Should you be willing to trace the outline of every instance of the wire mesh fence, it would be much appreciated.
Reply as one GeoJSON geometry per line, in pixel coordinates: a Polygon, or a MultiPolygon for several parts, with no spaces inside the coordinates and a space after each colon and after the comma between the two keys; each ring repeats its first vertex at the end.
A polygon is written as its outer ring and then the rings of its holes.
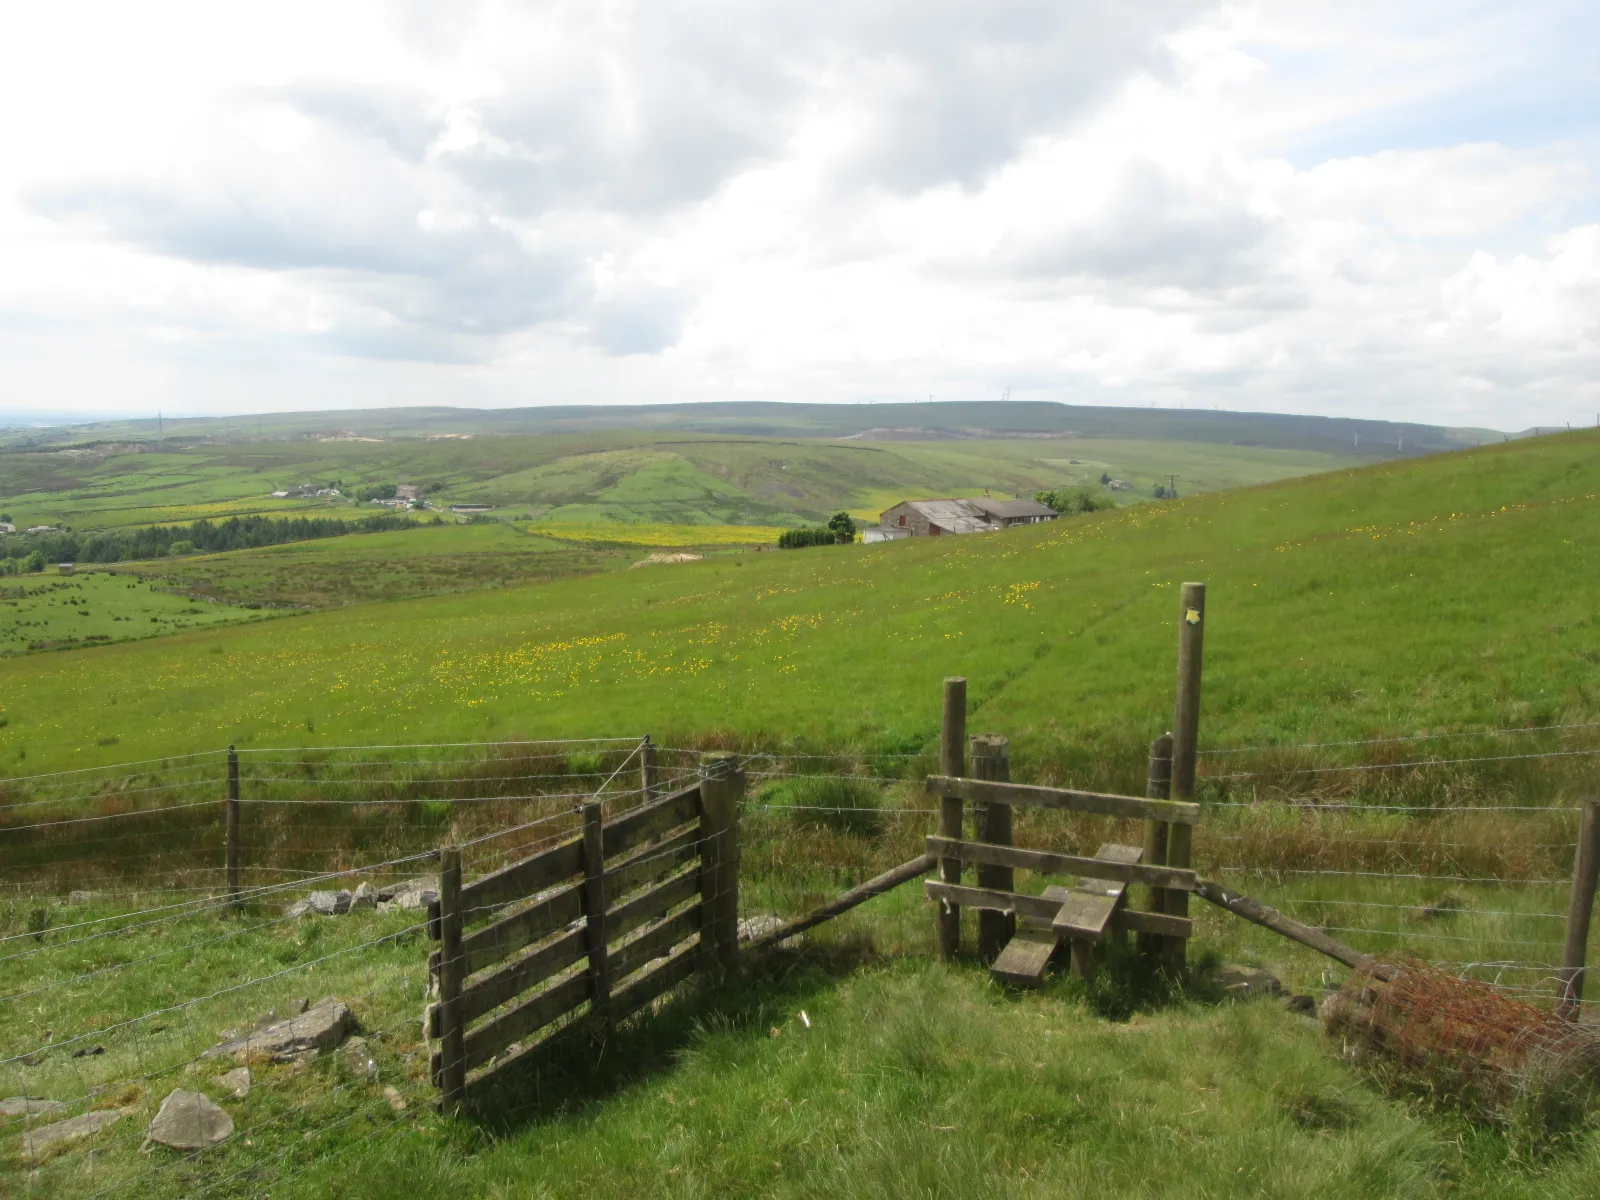
{"type": "MultiPolygon", "coordinates": [[[[49,1186],[72,1194],[250,1192],[324,1153],[387,1136],[427,1110],[433,1094],[422,1016],[428,993],[426,900],[437,888],[436,846],[457,845],[471,879],[578,836],[582,804],[599,800],[610,819],[697,775],[705,747],[623,739],[239,751],[238,896],[226,888],[226,751],[3,781],[0,797],[0,1097],[41,1097],[0,1118],[0,1148],[49,1186]],[[237,1062],[214,1049],[322,996],[347,1005],[359,1046],[327,1055],[245,1056],[253,1077],[247,1097],[223,1081],[237,1062]],[[162,1099],[181,1087],[227,1106],[235,1132],[218,1146],[139,1155],[162,1099]],[[42,1143],[39,1131],[80,1118],[87,1133],[42,1143]]],[[[1592,789],[1594,724],[1207,752],[1199,785],[1206,813],[1195,834],[1195,867],[1375,956],[1408,956],[1546,1008],[1554,1000],[1577,830],[1575,799],[1592,789]],[[1537,750],[1504,751],[1514,739],[1539,741],[1537,750]]],[[[742,753],[748,788],[740,816],[739,933],[755,938],[922,852],[937,811],[922,782],[936,767],[932,753],[742,753]]],[[[933,919],[918,887],[901,887],[806,935],[821,944],[885,954],[933,952],[933,919]]],[[[1139,828],[1113,818],[1018,810],[1015,844],[1090,856],[1103,841],[1140,842],[1139,828]]],[[[1077,782],[1066,765],[1045,760],[1030,767],[1040,781],[1077,782]]],[[[1142,762],[1108,766],[1084,783],[1135,775],[1142,762]]],[[[551,1028],[556,1033],[591,1016],[581,1005],[551,1028]]]]}

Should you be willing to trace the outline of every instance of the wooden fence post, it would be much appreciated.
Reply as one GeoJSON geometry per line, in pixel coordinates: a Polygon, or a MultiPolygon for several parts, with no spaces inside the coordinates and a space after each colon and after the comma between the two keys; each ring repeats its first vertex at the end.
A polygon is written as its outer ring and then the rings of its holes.
{"type": "Polygon", "coordinates": [[[439,964],[439,994],[438,1003],[441,1061],[438,1083],[442,1093],[442,1110],[449,1115],[459,1110],[464,1099],[466,1070],[465,1065],[464,1028],[459,1002],[464,976],[465,961],[462,951],[463,917],[461,899],[461,861],[459,848],[447,847],[440,850],[440,881],[439,900],[441,944],[439,964]]]}
{"type": "Polygon", "coordinates": [[[240,785],[238,756],[234,746],[230,745],[227,752],[227,788],[225,806],[225,864],[226,885],[230,900],[230,907],[236,910],[241,907],[240,863],[240,785]]]}
{"type": "MultiPolygon", "coordinates": [[[[1193,801],[1197,764],[1197,749],[1201,688],[1206,586],[1198,581],[1183,583],[1180,606],[1178,669],[1174,717],[1170,799],[1187,802],[1193,801]]],[[[1165,866],[1191,868],[1193,825],[1170,824],[1165,866]]],[[[1180,971],[1186,968],[1187,939],[1166,938],[1168,965],[1180,971]]],[[[1167,915],[1188,916],[1188,893],[1168,888],[1164,907],[1167,915]]]]}
{"type": "Polygon", "coordinates": [[[701,755],[701,834],[703,843],[700,882],[702,964],[728,974],[736,972],[739,964],[738,927],[739,807],[745,791],[745,775],[734,754],[718,752],[701,755]]]}
{"type": "MultiPolygon", "coordinates": [[[[1149,753],[1146,794],[1149,799],[1171,799],[1173,736],[1169,731],[1152,741],[1149,753]]],[[[1167,858],[1170,823],[1150,820],[1146,824],[1143,862],[1147,865],[1167,865],[1167,858]]],[[[1145,910],[1154,913],[1165,913],[1166,888],[1148,887],[1145,910]]],[[[1155,953],[1162,943],[1157,935],[1140,933],[1136,938],[1139,952],[1147,955],[1155,953]]]]}
{"type": "Polygon", "coordinates": [[[582,806],[582,828],[584,872],[584,905],[586,921],[586,944],[590,985],[591,1014],[602,1022],[610,995],[610,987],[606,946],[606,900],[604,882],[603,819],[601,801],[592,801],[582,806]]]}
{"type": "MultiPolygon", "coordinates": [[[[995,782],[1009,782],[1009,739],[996,735],[978,735],[969,739],[972,777],[995,782]]],[[[984,909],[979,912],[978,955],[985,963],[992,963],[1015,933],[1015,914],[984,909]]],[[[976,840],[1005,845],[1012,845],[1012,810],[1009,804],[979,803],[975,812],[976,840]]],[[[1010,867],[980,864],[976,871],[978,887],[1014,891],[1014,870],[1010,867]]]]}
{"type": "Polygon", "coordinates": [[[642,803],[648,803],[656,799],[659,779],[658,773],[657,750],[649,735],[645,735],[639,748],[640,758],[640,785],[642,793],[642,803]]]}
{"type": "Polygon", "coordinates": [[[1572,890],[1566,927],[1562,967],[1560,971],[1561,994],[1557,1010],[1559,1015],[1575,1021],[1580,1013],[1586,963],[1586,950],[1597,883],[1600,878],[1600,799],[1590,798],[1584,801],[1574,865],[1572,890]]]}
{"type": "MultiPolygon", "coordinates": [[[[966,678],[949,676],[944,682],[940,753],[940,774],[960,778],[965,772],[966,678]]],[[[960,908],[942,900],[936,907],[936,948],[940,958],[953,959],[960,951],[960,908]]],[[[938,827],[939,836],[960,840],[963,836],[963,803],[960,797],[941,797],[938,827]]],[[[961,884],[962,864],[960,858],[941,858],[939,866],[940,880],[946,883],[961,884]]]]}

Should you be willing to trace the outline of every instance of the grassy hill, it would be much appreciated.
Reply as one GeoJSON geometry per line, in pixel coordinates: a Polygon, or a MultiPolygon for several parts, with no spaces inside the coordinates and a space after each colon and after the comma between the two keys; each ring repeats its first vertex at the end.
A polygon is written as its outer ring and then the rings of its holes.
{"type": "Polygon", "coordinates": [[[895,747],[920,745],[934,735],[940,677],[967,674],[977,707],[971,728],[1010,732],[1024,758],[1085,761],[1100,747],[1131,747],[1164,727],[1170,706],[1172,613],[1180,580],[1202,578],[1212,587],[1204,734],[1209,744],[1340,737],[1469,725],[1538,724],[1594,710],[1600,689],[1600,636],[1587,581],[1600,547],[1600,436],[1586,431],[1082,517],[1004,535],[711,558],[699,563],[418,601],[399,601],[0,664],[0,764],[17,773],[225,745],[718,731],[769,741],[895,747]],[[113,753],[94,744],[106,735],[121,738],[113,753]]]}
{"type": "Polygon", "coordinates": [[[1070,436],[1132,440],[1188,441],[1341,454],[1378,460],[1456,448],[1501,438],[1495,431],[1369,420],[1277,414],[1091,406],[1022,401],[945,401],[928,403],[806,404],[755,402],[637,405],[565,406],[486,410],[428,407],[265,414],[234,417],[118,421],[0,433],[0,445],[57,446],[130,439],[196,438],[232,441],[356,434],[378,438],[467,435],[570,434],[618,431],[774,437],[922,440],[945,438],[1070,436]]]}

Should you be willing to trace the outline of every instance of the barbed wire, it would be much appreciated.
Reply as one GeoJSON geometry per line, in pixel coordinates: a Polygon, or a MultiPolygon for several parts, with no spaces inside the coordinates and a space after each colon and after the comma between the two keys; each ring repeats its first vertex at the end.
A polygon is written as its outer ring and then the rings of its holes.
{"type": "Polygon", "coordinates": [[[1197,752],[1201,757],[1294,750],[1313,750],[1368,745],[1407,743],[1434,740],[1463,740],[1478,737],[1491,737],[1529,735],[1537,733],[1578,729],[1600,728],[1600,721],[1515,728],[1506,728],[1475,731],[1462,731],[1339,741],[1202,749],[1197,752]]]}
{"type": "Polygon", "coordinates": [[[1286,775],[1393,770],[1421,767],[1432,767],[1487,762],[1501,762],[1568,757],[1592,757],[1600,755],[1600,749],[1547,751],[1512,755],[1460,757],[1453,759],[1418,760],[1409,762],[1348,764],[1316,767],[1287,767],[1274,771],[1245,772],[1200,776],[1197,782],[1247,779],[1286,775]]]}

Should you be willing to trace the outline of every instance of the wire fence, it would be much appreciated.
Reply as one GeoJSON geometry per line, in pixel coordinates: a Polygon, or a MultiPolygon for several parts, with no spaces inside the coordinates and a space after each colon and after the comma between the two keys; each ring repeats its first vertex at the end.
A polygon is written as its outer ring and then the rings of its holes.
{"type": "MultiPolygon", "coordinates": [[[[433,1095],[421,1015],[428,998],[426,900],[437,889],[435,847],[460,845],[469,877],[479,876],[577,835],[583,803],[597,800],[614,816],[697,775],[705,747],[623,739],[239,751],[238,894],[226,886],[226,751],[0,781],[0,1096],[46,1098],[49,1110],[0,1118],[0,1152],[73,1194],[255,1192],[309,1163],[389,1135],[428,1111],[433,1095]],[[325,1056],[248,1056],[250,1095],[223,1081],[238,1059],[215,1053],[219,1041],[290,1013],[323,994],[348,1006],[359,1040],[325,1056]],[[199,1090],[229,1110],[235,1133],[217,1146],[141,1156],[146,1129],[173,1089],[199,1090]],[[65,1141],[40,1141],[44,1129],[81,1117],[99,1129],[65,1141]]],[[[1208,750],[1199,787],[1206,814],[1195,835],[1195,867],[1373,955],[1409,954],[1523,997],[1553,999],[1577,834],[1576,799],[1592,789],[1594,722],[1331,743],[1208,750]],[[1395,755],[1392,762],[1326,760],[1350,752],[1395,755]],[[1502,751],[1513,738],[1545,739],[1537,750],[1502,751]],[[1449,743],[1438,756],[1417,755],[1418,742],[1449,743]],[[1459,752],[1477,738],[1486,754],[1459,752]]],[[[937,768],[930,753],[741,753],[749,787],[740,820],[740,934],[757,937],[921,852],[936,810],[921,781],[937,768]]],[[[931,953],[934,925],[918,888],[901,888],[816,931],[822,943],[868,943],[880,953],[931,953]]],[[[1091,855],[1102,841],[1140,841],[1132,822],[1018,809],[1016,844],[1091,855]]],[[[1078,779],[1060,763],[1032,764],[1038,781],[1087,785],[1143,773],[1139,762],[1078,779]]],[[[585,1019],[581,1006],[556,1027],[585,1019]]]]}

